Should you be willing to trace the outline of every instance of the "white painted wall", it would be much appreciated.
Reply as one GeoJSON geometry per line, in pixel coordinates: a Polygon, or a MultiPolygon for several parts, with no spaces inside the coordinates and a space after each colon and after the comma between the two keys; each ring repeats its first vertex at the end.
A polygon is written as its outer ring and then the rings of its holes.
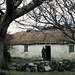
{"type": "MultiPolygon", "coordinates": [[[[37,57],[37,58],[40,57],[41,58],[41,51],[43,46],[45,46],[45,45],[30,45],[28,46],[28,52],[24,52],[24,46],[23,45],[15,45],[15,46],[13,46],[14,47],[9,49],[9,51],[12,57],[32,58],[32,57],[37,57]]],[[[75,57],[75,51],[73,53],[69,53],[69,45],[51,45],[51,57],[53,57],[53,58],[68,58],[71,59],[71,58],[74,58],[75,59],[74,57],[75,57]]],[[[75,46],[74,46],[75,47],[75,46]]],[[[75,49],[75,48],[74,49],[75,49]]]]}
{"type": "Polygon", "coordinates": [[[23,55],[24,50],[24,46],[22,45],[14,45],[13,47],[12,45],[8,51],[10,52],[12,58],[13,57],[24,57],[24,53],[23,55]]]}
{"type": "Polygon", "coordinates": [[[69,45],[51,45],[51,53],[52,57],[59,59],[58,58],[62,59],[60,58],[64,59],[62,58],[67,59],[67,58],[70,59],[75,59],[75,45],[74,48],[74,52],[70,53],[69,52],[69,45]]]}
{"type": "Polygon", "coordinates": [[[28,47],[28,53],[29,57],[37,57],[41,56],[41,52],[42,48],[44,45],[31,45],[29,46],[28,47]]]}
{"type": "Polygon", "coordinates": [[[42,47],[45,45],[29,45],[28,48],[28,52],[24,52],[24,45],[13,45],[13,47],[12,47],[8,50],[10,53],[12,58],[13,57],[17,57],[28,58],[37,57],[41,57],[41,53],[42,47]]]}

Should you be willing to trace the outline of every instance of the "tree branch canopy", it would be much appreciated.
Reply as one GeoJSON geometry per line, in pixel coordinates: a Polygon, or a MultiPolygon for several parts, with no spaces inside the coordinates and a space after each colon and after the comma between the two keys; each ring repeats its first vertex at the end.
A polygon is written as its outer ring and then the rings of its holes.
{"type": "MultiPolygon", "coordinates": [[[[22,16],[32,10],[40,5],[45,1],[47,0],[32,0],[28,5],[24,6],[20,9],[16,9],[16,12],[14,17],[15,19],[21,16],[22,16]]],[[[50,0],[48,1],[53,1],[51,0],[50,0]]]]}
{"type": "MultiPolygon", "coordinates": [[[[6,12],[2,21],[0,25],[0,30],[1,36],[5,36],[6,33],[9,26],[11,22],[17,18],[18,18],[24,15],[25,14],[26,14],[35,8],[39,6],[45,1],[47,0],[33,0],[28,4],[22,7],[23,8],[18,8],[18,7],[22,2],[24,0],[6,0],[6,12]]],[[[48,1],[53,1],[51,0],[50,0],[48,1]]]]}

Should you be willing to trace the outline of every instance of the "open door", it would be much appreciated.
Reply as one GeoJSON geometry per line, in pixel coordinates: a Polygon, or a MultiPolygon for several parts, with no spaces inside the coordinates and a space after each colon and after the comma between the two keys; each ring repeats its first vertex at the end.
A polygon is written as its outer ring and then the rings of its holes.
{"type": "Polygon", "coordinates": [[[51,60],[51,46],[45,46],[46,48],[46,60],[51,60]]]}

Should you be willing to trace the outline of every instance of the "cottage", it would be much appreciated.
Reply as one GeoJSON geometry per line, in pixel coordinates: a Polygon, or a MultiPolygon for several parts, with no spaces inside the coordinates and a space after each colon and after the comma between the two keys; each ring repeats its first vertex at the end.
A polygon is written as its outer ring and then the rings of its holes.
{"type": "Polygon", "coordinates": [[[69,59],[75,59],[74,56],[75,58],[75,44],[73,44],[67,40],[65,36],[64,35],[60,30],[56,29],[57,30],[52,30],[38,31],[21,32],[16,33],[12,35],[12,39],[11,39],[7,42],[10,43],[10,47],[11,46],[9,50],[8,50],[10,53],[12,57],[16,57],[27,58],[42,58],[41,52],[43,47],[47,48],[46,54],[49,55],[46,57],[51,58],[49,57],[54,58],[62,59],[60,58],[69,59]]]}

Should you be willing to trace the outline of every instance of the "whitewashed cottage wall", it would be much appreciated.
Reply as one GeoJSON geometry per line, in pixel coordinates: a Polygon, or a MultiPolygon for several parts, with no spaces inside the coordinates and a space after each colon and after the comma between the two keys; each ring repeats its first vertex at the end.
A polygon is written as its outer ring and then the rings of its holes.
{"type": "Polygon", "coordinates": [[[74,52],[70,53],[69,52],[69,45],[51,45],[51,53],[52,57],[57,58],[63,58],[67,59],[65,58],[71,59],[75,59],[75,45],[74,48],[74,52]]]}
{"type": "MultiPolygon", "coordinates": [[[[24,52],[24,45],[12,45],[14,46],[10,48],[9,51],[12,57],[16,57],[27,58],[36,58],[34,57],[41,58],[42,57],[41,54],[42,47],[46,45],[29,45],[28,48],[28,52],[24,52]]],[[[51,45],[51,57],[54,58],[60,58],[58,59],[63,58],[75,59],[74,56],[75,58],[75,45],[74,48],[74,52],[70,53],[69,52],[69,45],[62,45],[58,44],[60,45],[51,45]]]]}

